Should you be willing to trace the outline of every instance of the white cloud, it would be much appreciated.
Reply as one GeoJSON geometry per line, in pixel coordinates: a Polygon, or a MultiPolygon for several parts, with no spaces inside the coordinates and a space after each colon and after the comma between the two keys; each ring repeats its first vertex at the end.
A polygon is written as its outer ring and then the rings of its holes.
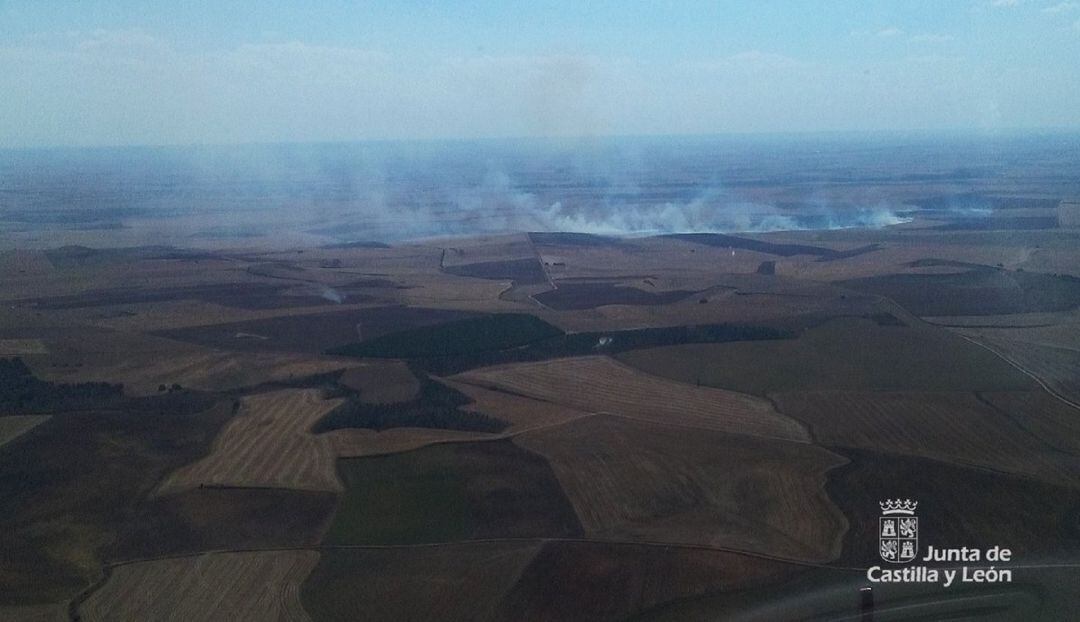
{"type": "Polygon", "coordinates": [[[876,34],[880,37],[893,37],[901,35],[905,32],[901,29],[893,26],[879,30],[876,34]]]}
{"type": "Polygon", "coordinates": [[[1076,2],[1064,1],[1054,5],[1048,6],[1042,9],[1042,12],[1048,14],[1056,14],[1069,12],[1077,8],[1078,4],[1076,2]]]}

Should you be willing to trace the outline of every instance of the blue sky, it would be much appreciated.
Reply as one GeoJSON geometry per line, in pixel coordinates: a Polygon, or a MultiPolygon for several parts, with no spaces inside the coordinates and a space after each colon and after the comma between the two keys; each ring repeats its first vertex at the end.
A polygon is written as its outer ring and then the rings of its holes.
{"type": "Polygon", "coordinates": [[[1080,128],[1080,0],[990,0],[867,2],[806,2],[759,0],[752,2],[312,2],[0,1],[0,146],[223,143],[465,137],[937,129],[1080,128]]]}

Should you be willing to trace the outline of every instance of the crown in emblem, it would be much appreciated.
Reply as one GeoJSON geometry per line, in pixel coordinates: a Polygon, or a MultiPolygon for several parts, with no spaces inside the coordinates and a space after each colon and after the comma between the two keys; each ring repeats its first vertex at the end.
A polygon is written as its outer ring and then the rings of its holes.
{"type": "Polygon", "coordinates": [[[899,499],[892,500],[889,499],[879,502],[883,515],[900,514],[913,515],[919,502],[908,499],[903,500],[899,499]]]}

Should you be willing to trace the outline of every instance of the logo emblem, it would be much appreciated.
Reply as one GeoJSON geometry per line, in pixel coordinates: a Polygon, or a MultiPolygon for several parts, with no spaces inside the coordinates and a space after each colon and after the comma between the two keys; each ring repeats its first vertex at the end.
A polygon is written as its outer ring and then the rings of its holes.
{"type": "Polygon", "coordinates": [[[882,559],[887,562],[894,563],[904,563],[914,560],[918,552],[918,519],[914,514],[919,502],[908,499],[904,500],[897,499],[878,502],[883,513],[879,520],[879,552],[882,559]]]}

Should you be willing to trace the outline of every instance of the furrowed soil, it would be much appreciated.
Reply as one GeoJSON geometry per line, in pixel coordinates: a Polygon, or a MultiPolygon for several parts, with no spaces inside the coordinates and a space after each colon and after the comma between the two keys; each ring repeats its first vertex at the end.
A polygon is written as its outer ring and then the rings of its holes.
{"type": "Polygon", "coordinates": [[[519,435],[514,442],[546,457],[570,500],[588,537],[595,539],[632,540],[715,546],[811,561],[827,561],[837,556],[846,525],[842,516],[823,491],[827,472],[845,463],[841,457],[809,444],[656,424],[600,415],[519,435]]]}
{"type": "Polygon", "coordinates": [[[300,600],[300,585],[318,561],[319,553],[311,551],[276,551],[269,552],[213,553],[205,555],[130,564],[114,568],[106,583],[89,597],[79,609],[82,619],[89,621],[120,620],[248,620],[252,621],[269,620],[309,621],[300,600]]]}

